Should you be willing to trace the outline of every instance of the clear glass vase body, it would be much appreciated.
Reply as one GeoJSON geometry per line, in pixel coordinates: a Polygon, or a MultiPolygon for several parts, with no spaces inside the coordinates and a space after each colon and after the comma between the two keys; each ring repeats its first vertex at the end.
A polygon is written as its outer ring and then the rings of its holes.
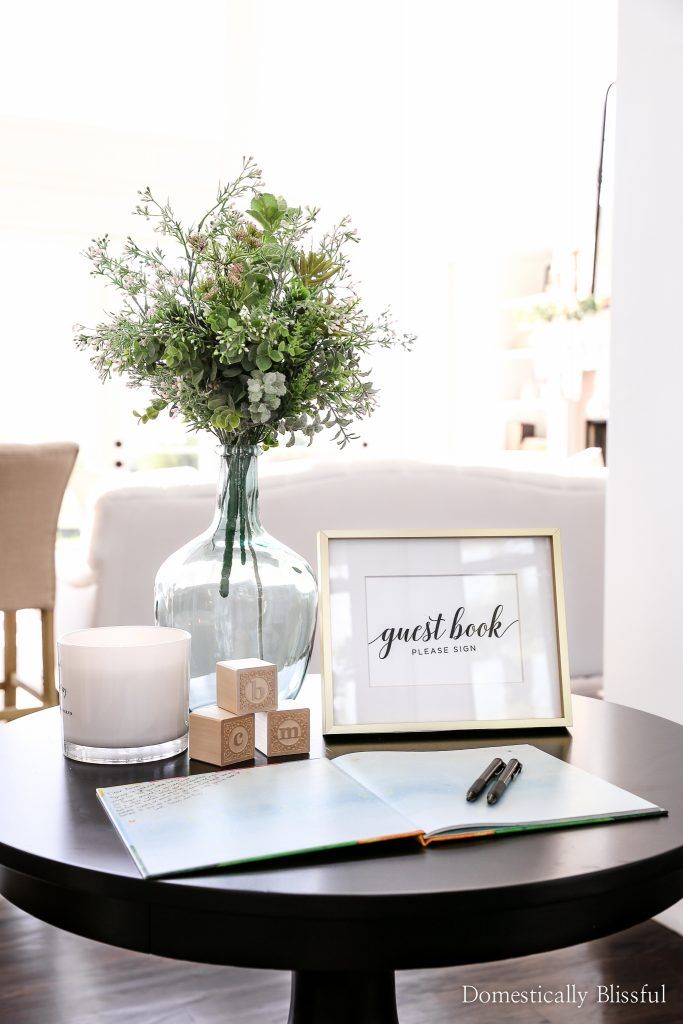
{"type": "Polygon", "coordinates": [[[215,663],[228,659],[259,658],[277,665],[280,698],[295,698],[301,686],[311,653],[316,621],[317,583],[308,562],[263,530],[259,515],[257,448],[222,448],[216,513],[209,529],[167,558],[155,578],[155,617],[158,625],[187,629],[191,633],[190,708],[215,702],[215,663]]]}

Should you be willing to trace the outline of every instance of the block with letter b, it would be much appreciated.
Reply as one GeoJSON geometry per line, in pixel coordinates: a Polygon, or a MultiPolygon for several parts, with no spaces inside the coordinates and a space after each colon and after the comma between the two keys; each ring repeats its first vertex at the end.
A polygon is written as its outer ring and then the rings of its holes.
{"type": "Polygon", "coordinates": [[[219,707],[235,714],[242,714],[259,711],[267,711],[276,709],[278,704],[278,674],[276,665],[254,658],[233,660],[219,662],[216,667],[217,703],[219,707]]]}
{"type": "Polygon", "coordinates": [[[281,709],[255,713],[255,741],[257,749],[270,757],[275,757],[307,754],[310,750],[310,712],[308,708],[279,708],[281,709]]]}
{"type": "Polygon", "coordinates": [[[254,714],[236,715],[215,705],[211,705],[195,710],[190,714],[189,725],[189,748],[190,758],[223,767],[253,759],[255,752],[254,714]]]}

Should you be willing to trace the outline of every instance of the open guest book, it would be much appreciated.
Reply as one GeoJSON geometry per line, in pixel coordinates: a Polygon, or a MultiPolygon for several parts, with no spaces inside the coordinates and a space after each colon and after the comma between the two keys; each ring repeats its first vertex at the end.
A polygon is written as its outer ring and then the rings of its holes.
{"type": "Polygon", "coordinates": [[[663,809],[529,745],[426,752],[360,752],[327,759],[307,760],[100,789],[97,794],[144,877],[155,877],[411,836],[426,846],[435,841],[666,814],[663,809]],[[523,771],[497,804],[489,806],[484,793],[475,803],[466,802],[466,790],[496,755],[507,761],[512,755],[523,762],[523,771]]]}

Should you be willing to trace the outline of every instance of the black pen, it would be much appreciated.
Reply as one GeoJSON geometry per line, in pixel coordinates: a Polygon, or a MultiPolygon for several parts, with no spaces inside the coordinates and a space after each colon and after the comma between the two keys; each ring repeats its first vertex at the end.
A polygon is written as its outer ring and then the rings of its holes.
{"type": "Polygon", "coordinates": [[[487,795],[487,801],[489,805],[493,805],[497,803],[500,798],[505,792],[510,783],[516,778],[521,771],[523,766],[517,759],[513,758],[507,764],[494,785],[487,795]]]}
{"type": "Polygon", "coordinates": [[[480,776],[475,781],[468,790],[466,796],[467,801],[471,802],[477,799],[483,790],[491,780],[499,775],[505,766],[505,762],[501,759],[497,757],[491,762],[480,776]]]}

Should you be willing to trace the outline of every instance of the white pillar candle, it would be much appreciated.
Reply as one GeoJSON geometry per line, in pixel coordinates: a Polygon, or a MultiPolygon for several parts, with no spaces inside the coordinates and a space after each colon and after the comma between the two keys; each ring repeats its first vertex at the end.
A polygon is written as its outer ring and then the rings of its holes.
{"type": "Polygon", "coordinates": [[[157,759],[180,753],[187,745],[189,687],[190,633],[181,629],[150,626],[117,626],[88,629],[66,634],[59,639],[60,700],[65,755],[79,760],[127,763],[157,759]]]}

